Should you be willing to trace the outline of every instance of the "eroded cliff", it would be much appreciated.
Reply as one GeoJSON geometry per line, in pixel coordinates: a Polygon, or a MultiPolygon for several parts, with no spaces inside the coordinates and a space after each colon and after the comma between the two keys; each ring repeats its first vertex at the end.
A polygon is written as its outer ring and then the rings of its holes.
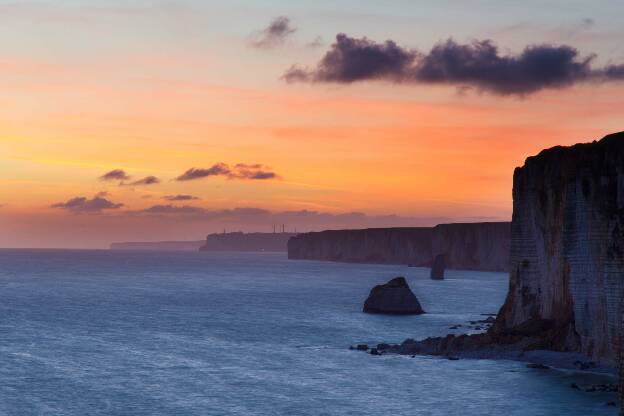
{"type": "Polygon", "coordinates": [[[624,132],[608,136],[597,142],[549,149],[527,159],[525,165],[515,170],[513,191],[514,203],[512,226],[510,286],[508,295],[493,330],[495,334],[510,333],[521,327],[540,322],[552,328],[548,342],[550,348],[565,351],[580,351],[598,360],[613,360],[622,319],[622,308],[624,273],[624,132]]]}
{"type": "Polygon", "coordinates": [[[430,228],[387,228],[356,230],[334,230],[301,234],[290,239],[288,243],[288,254],[290,259],[299,259],[370,263],[409,264],[416,266],[429,267],[436,256],[442,254],[445,258],[447,268],[456,269],[498,271],[508,271],[511,227],[509,223],[466,223],[464,224],[445,224],[430,228]]]}

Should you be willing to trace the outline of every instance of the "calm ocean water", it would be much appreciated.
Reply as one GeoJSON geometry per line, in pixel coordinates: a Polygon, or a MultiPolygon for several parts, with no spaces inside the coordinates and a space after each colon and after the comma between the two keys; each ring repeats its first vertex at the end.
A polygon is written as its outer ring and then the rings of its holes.
{"type": "Polygon", "coordinates": [[[449,333],[449,325],[481,318],[481,313],[495,313],[503,301],[507,285],[505,274],[450,271],[445,282],[429,281],[428,270],[395,266],[356,265],[315,262],[288,261],[283,254],[142,253],[93,251],[0,250],[0,414],[7,415],[493,415],[614,415],[618,412],[604,403],[615,399],[612,394],[579,392],[570,388],[570,383],[589,384],[598,380],[571,372],[530,370],[519,362],[475,360],[450,361],[428,357],[374,356],[347,350],[352,343],[399,342],[408,337],[418,338],[449,333]],[[360,308],[371,287],[398,275],[405,275],[428,314],[414,317],[391,317],[362,314],[360,308]]]}

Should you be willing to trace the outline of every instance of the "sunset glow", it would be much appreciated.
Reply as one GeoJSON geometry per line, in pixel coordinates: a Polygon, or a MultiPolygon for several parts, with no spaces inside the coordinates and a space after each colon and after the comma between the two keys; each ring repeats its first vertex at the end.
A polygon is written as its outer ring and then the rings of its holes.
{"type": "Polygon", "coordinates": [[[505,54],[519,54],[528,44],[570,45],[583,56],[596,55],[591,68],[624,63],[620,4],[605,1],[603,8],[568,7],[572,2],[551,2],[539,19],[524,24],[523,12],[518,8],[518,26],[501,26],[496,18],[504,8],[488,0],[491,7],[474,10],[466,3],[452,2],[456,14],[445,14],[451,2],[443,1],[437,6],[401,1],[401,14],[392,13],[376,2],[319,2],[303,7],[281,0],[251,7],[243,2],[229,2],[227,6],[210,2],[102,2],[69,1],[0,3],[2,26],[0,72],[4,81],[0,96],[0,247],[106,247],[111,241],[140,240],[202,239],[210,232],[232,229],[269,231],[277,220],[292,229],[434,224],[445,222],[511,219],[511,182],[514,168],[543,148],[593,140],[622,129],[624,82],[591,80],[523,95],[502,95],[456,85],[366,80],[343,84],[316,82],[287,83],[280,77],[294,64],[312,68],[331,47],[338,32],[380,43],[390,38],[399,45],[425,51],[450,37],[461,43],[490,38],[505,54]],[[292,31],[265,45],[262,32],[277,16],[288,16],[292,31]],[[207,170],[222,162],[231,171],[187,180],[175,180],[192,168],[207,170]],[[110,208],[68,209],[68,200],[101,198],[113,204],[110,208]],[[123,169],[129,180],[101,180],[102,174],[123,169]],[[356,218],[340,216],[356,212],[365,214],[356,218]],[[153,175],[158,183],[140,181],[153,175]],[[153,206],[175,207],[165,212],[153,206]]]}

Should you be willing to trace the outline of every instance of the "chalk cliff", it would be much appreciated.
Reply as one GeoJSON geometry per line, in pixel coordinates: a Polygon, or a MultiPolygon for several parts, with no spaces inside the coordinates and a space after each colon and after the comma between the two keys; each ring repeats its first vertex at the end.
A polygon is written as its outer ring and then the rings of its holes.
{"type": "Polygon", "coordinates": [[[424,266],[430,262],[432,257],[431,246],[432,228],[381,228],[377,229],[349,230],[331,230],[301,234],[290,239],[288,243],[288,259],[326,260],[330,261],[372,263],[409,264],[424,266]]]}
{"type": "Polygon", "coordinates": [[[579,351],[599,360],[608,361],[613,359],[622,318],[624,290],[624,132],[608,136],[597,142],[549,149],[527,159],[525,165],[515,170],[513,191],[514,203],[512,226],[510,286],[506,301],[493,328],[493,334],[512,333],[518,329],[539,326],[550,328],[547,343],[552,350],[579,351]]]}
{"type": "Polygon", "coordinates": [[[432,228],[387,228],[356,230],[334,230],[301,234],[290,239],[288,243],[288,255],[290,259],[299,259],[370,263],[409,264],[416,266],[429,267],[437,255],[444,254],[447,268],[456,269],[498,271],[509,271],[510,223],[494,223],[443,224],[432,228]]]}
{"type": "Polygon", "coordinates": [[[289,233],[254,233],[233,232],[229,233],[217,233],[208,235],[204,244],[198,249],[201,251],[234,251],[253,252],[257,251],[284,252],[287,250],[287,246],[288,240],[297,234],[289,233]]]}
{"type": "MultiPolygon", "coordinates": [[[[565,357],[589,356],[604,368],[613,369],[623,334],[624,292],[624,132],[607,136],[601,140],[569,147],[554,147],[526,160],[525,165],[514,172],[510,283],[506,300],[491,328],[487,332],[473,335],[450,335],[418,341],[411,339],[397,345],[383,344],[385,353],[440,355],[452,357],[525,359],[534,351],[549,350],[572,353],[565,357]]],[[[592,368],[595,364],[576,361],[575,368],[592,368]]],[[[563,356],[555,365],[566,366],[563,356]]]]}

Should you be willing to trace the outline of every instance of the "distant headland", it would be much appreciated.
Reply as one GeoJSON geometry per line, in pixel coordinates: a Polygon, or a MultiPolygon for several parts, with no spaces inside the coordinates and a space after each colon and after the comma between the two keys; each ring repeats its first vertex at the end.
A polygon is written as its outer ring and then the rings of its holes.
{"type": "Polygon", "coordinates": [[[125,250],[148,251],[198,251],[201,246],[205,243],[203,239],[198,241],[169,241],[147,242],[118,242],[110,244],[110,250],[125,250]]]}
{"type": "Polygon", "coordinates": [[[171,241],[149,242],[123,242],[113,243],[109,246],[111,250],[161,251],[228,251],[251,252],[286,252],[288,240],[298,234],[285,232],[264,233],[258,232],[254,233],[232,232],[220,233],[209,234],[205,240],[193,241],[171,241]]]}
{"type": "Polygon", "coordinates": [[[201,251],[228,251],[259,252],[263,251],[270,252],[286,252],[289,239],[298,234],[285,232],[265,233],[253,233],[232,232],[228,233],[217,233],[208,235],[204,244],[198,249],[201,251]]]}

